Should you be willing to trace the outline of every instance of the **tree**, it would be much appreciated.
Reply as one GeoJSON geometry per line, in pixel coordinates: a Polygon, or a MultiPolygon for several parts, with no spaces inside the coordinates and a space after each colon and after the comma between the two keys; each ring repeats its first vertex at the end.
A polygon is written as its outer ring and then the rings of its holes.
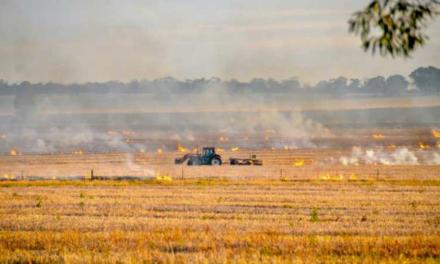
{"type": "Polygon", "coordinates": [[[410,76],[414,81],[416,85],[422,92],[427,93],[440,93],[440,69],[433,67],[422,67],[417,69],[410,74],[410,76]]]}
{"type": "Polygon", "coordinates": [[[390,55],[393,57],[398,56],[409,57],[414,50],[424,45],[429,38],[423,33],[428,21],[439,14],[440,0],[373,0],[369,5],[362,10],[355,12],[349,20],[349,31],[361,37],[362,46],[366,52],[371,50],[373,54],[378,50],[382,56],[390,55]]]}
{"type": "Polygon", "coordinates": [[[386,81],[386,89],[385,93],[391,96],[400,95],[408,91],[409,82],[406,80],[404,76],[400,75],[393,75],[389,77],[388,77],[386,81]]]}
{"type": "Polygon", "coordinates": [[[367,80],[366,81],[363,89],[365,93],[368,93],[377,95],[381,95],[385,93],[386,83],[385,78],[382,76],[376,76],[378,77],[371,78],[367,80]]]}

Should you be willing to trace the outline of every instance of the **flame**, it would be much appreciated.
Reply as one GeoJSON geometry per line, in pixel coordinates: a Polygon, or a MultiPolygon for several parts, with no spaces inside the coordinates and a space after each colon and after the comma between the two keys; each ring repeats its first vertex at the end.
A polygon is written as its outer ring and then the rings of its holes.
{"type": "Polygon", "coordinates": [[[156,173],[155,180],[161,182],[172,182],[172,180],[173,180],[171,176],[165,175],[161,175],[160,173],[156,173]]]}
{"type": "Polygon", "coordinates": [[[234,147],[230,149],[232,150],[230,151],[235,152],[240,150],[239,147],[234,147]]]}
{"type": "Polygon", "coordinates": [[[13,148],[12,148],[9,153],[11,156],[15,156],[19,155],[19,151],[17,149],[13,148]]]}
{"type": "Polygon", "coordinates": [[[440,138],[440,130],[432,129],[432,135],[436,138],[440,138]]]}
{"type": "Polygon", "coordinates": [[[12,179],[16,178],[12,175],[5,173],[4,175],[3,173],[3,178],[8,179],[12,179]]]}
{"type": "Polygon", "coordinates": [[[226,137],[220,136],[219,141],[222,142],[226,142],[230,140],[226,137]]]}
{"type": "Polygon", "coordinates": [[[183,146],[179,144],[178,143],[177,149],[178,151],[183,153],[188,152],[188,149],[183,146]]]}
{"type": "Polygon", "coordinates": [[[336,181],[340,181],[344,180],[344,176],[342,174],[338,174],[324,173],[325,174],[320,174],[319,178],[321,179],[319,180],[327,180],[336,181]]]}
{"type": "Polygon", "coordinates": [[[286,144],[284,147],[284,150],[289,150],[289,148],[286,144]]]}
{"type": "Polygon", "coordinates": [[[163,152],[164,151],[160,148],[158,148],[157,151],[158,154],[162,154],[163,152]]]}
{"type": "Polygon", "coordinates": [[[391,144],[387,147],[390,149],[396,149],[396,145],[392,144],[391,144]]]}
{"type": "Polygon", "coordinates": [[[380,134],[374,134],[373,133],[372,138],[376,140],[384,139],[386,137],[384,135],[380,134]]]}
{"type": "Polygon", "coordinates": [[[358,180],[358,175],[356,173],[352,173],[349,178],[351,180],[358,180]]]}
{"type": "Polygon", "coordinates": [[[301,159],[302,160],[296,160],[291,164],[296,167],[301,167],[305,165],[305,161],[301,159]]]}
{"type": "Polygon", "coordinates": [[[428,149],[431,147],[429,145],[422,142],[419,143],[419,148],[423,150],[428,149]]]}

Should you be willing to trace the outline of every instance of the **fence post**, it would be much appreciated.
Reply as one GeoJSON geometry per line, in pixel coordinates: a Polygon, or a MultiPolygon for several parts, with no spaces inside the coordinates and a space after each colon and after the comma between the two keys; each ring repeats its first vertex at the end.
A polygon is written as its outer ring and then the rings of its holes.
{"type": "Polygon", "coordinates": [[[91,177],[91,181],[95,180],[94,179],[94,171],[92,168],[90,173],[91,177]]]}

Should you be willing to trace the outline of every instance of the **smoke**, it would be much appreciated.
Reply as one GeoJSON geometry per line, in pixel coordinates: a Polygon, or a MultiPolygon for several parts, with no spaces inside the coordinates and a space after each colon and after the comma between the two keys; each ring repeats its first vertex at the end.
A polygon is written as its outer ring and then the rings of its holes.
{"type": "Polygon", "coordinates": [[[343,156],[339,158],[339,162],[344,165],[356,165],[365,164],[370,165],[374,164],[387,165],[418,165],[422,164],[433,165],[440,165],[440,155],[435,152],[430,152],[424,155],[411,151],[405,147],[400,147],[393,151],[387,151],[382,148],[372,149],[363,149],[359,147],[353,147],[352,151],[351,156],[343,156]]]}
{"type": "Polygon", "coordinates": [[[433,153],[431,158],[427,164],[430,165],[440,165],[440,154],[438,153],[433,153]]]}
{"type": "Polygon", "coordinates": [[[139,173],[143,176],[146,177],[153,177],[156,175],[155,171],[144,166],[138,165],[140,164],[135,163],[133,155],[134,154],[128,153],[126,155],[126,166],[130,171],[139,173]]]}
{"type": "Polygon", "coordinates": [[[159,148],[166,150],[176,150],[176,144],[182,144],[189,148],[211,145],[227,148],[237,146],[243,148],[312,148],[318,146],[311,141],[312,137],[328,135],[328,130],[322,125],[303,116],[300,107],[286,110],[286,106],[293,102],[285,98],[278,106],[279,98],[266,92],[258,93],[246,91],[239,95],[236,90],[217,80],[194,80],[186,84],[170,78],[137,84],[148,90],[148,85],[154,85],[154,93],[131,93],[111,92],[111,87],[118,87],[124,85],[118,82],[108,83],[110,91],[104,93],[60,94],[55,87],[50,88],[56,92],[48,91],[30,96],[27,101],[33,102],[31,106],[25,104],[26,111],[19,111],[22,103],[15,104],[16,114],[12,119],[3,118],[0,132],[8,136],[0,142],[0,152],[7,153],[12,148],[18,148],[22,154],[70,153],[79,151],[96,153],[109,152],[154,152],[159,148]],[[220,137],[228,139],[220,141],[220,137]]]}
{"type": "MultiPolygon", "coordinates": [[[[337,97],[331,97],[327,92],[306,91],[295,78],[284,81],[256,79],[246,83],[233,80],[223,81],[217,78],[181,81],[169,77],[152,81],[112,82],[63,85],[50,83],[46,84],[23,83],[18,85],[3,83],[0,95],[16,102],[0,110],[0,133],[8,136],[0,141],[0,152],[7,153],[12,148],[17,148],[23,154],[70,153],[80,150],[87,152],[154,152],[159,148],[174,151],[179,143],[189,149],[210,145],[225,148],[239,147],[252,149],[269,148],[300,148],[370,146],[384,143],[377,140],[373,145],[370,137],[358,138],[349,134],[347,128],[359,131],[354,133],[362,134],[362,129],[418,126],[423,128],[439,122],[440,110],[436,97],[415,99],[407,97],[380,100],[349,94],[343,99],[336,94],[348,92],[347,87],[337,92],[329,91],[345,81],[331,82],[325,90],[337,97]],[[374,99],[374,109],[367,109],[374,99]]],[[[416,163],[409,153],[397,153],[395,158],[373,152],[365,154],[373,156],[365,162],[393,163],[397,162],[416,163]],[[375,159],[378,154],[383,160],[375,159]],[[405,154],[407,160],[400,160],[405,154]]],[[[404,138],[396,145],[410,146],[412,138],[404,138]]],[[[345,164],[360,158],[355,156],[346,158],[345,164]]]]}

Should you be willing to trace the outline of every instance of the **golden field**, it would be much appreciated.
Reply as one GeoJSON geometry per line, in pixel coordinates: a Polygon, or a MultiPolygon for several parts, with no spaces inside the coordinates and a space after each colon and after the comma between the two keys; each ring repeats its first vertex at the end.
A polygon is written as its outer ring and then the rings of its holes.
{"type": "MultiPolygon", "coordinates": [[[[220,150],[224,161],[231,157],[248,157],[253,154],[263,160],[264,166],[199,166],[173,165],[174,158],[184,154],[180,152],[142,153],[86,153],[34,155],[16,153],[0,156],[0,263],[253,263],[439,263],[440,256],[440,165],[396,165],[362,164],[345,166],[336,161],[339,156],[351,156],[351,149],[301,149],[251,150],[234,150],[220,150]],[[98,180],[90,180],[91,169],[98,180]]],[[[437,151],[434,146],[427,149],[411,148],[421,163],[437,151]]]]}
{"type": "Polygon", "coordinates": [[[126,181],[6,181],[0,183],[0,263],[32,262],[58,262],[79,263],[83,262],[112,263],[145,262],[176,263],[229,263],[268,262],[273,263],[298,262],[309,263],[336,262],[437,263],[440,259],[440,182],[436,180],[391,180],[387,181],[367,180],[304,180],[300,181],[284,180],[225,180],[215,179],[173,180],[166,178],[158,180],[126,181]]]}
{"type": "MultiPolygon", "coordinates": [[[[48,179],[89,178],[92,169],[96,177],[134,177],[144,179],[159,176],[169,176],[176,179],[211,178],[244,179],[280,179],[297,180],[324,179],[357,180],[418,179],[423,180],[440,179],[440,165],[403,165],[363,164],[355,166],[346,166],[339,163],[336,158],[346,155],[350,156],[351,150],[323,149],[266,150],[242,150],[238,151],[222,151],[221,153],[224,163],[228,162],[229,157],[247,158],[252,154],[263,160],[263,166],[231,166],[226,164],[219,167],[174,165],[174,158],[182,156],[182,152],[144,153],[94,153],[72,154],[0,156],[0,180],[23,179],[48,179]]],[[[436,150],[432,151],[413,150],[422,162],[424,156],[431,156],[436,150]]]]}

